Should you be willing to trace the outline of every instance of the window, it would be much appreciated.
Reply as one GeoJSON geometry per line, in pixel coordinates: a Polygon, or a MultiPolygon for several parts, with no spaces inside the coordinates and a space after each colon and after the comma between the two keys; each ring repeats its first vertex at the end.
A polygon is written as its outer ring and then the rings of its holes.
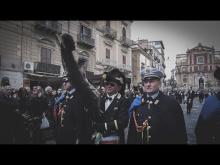
{"type": "Polygon", "coordinates": [[[155,42],[155,45],[160,45],[160,42],[155,42]]]}
{"type": "Polygon", "coordinates": [[[204,71],[207,72],[208,70],[208,66],[204,66],[204,71]]]}
{"type": "Polygon", "coordinates": [[[106,26],[110,28],[110,21],[106,21],[106,26]]]}
{"type": "Polygon", "coordinates": [[[106,59],[110,59],[110,49],[106,48],[106,59]]]}
{"type": "Polygon", "coordinates": [[[199,65],[199,71],[203,71],[204,69],[205,68],[201,65],[199,65]]]}
{"type": "Polygon", "coordinates": [[[183,78],[183,83],[187,83],[187,78],[183,78]]]}
{"type": "Polygon", "coordinates": [[[92,30],[91,29],[86,27],[82,25],[81,26],[80,32],[81,36],[88,38],[91,38],[92,34],[92,30]]]}
{"type": "Polygon", "coordinates": [[[216,55],[214,56],[215,62],[220,62],[220,55],[216,55]]]}
{"type": "Polygon", "coordinates": [[[194,66],[194,71],[197,72],[198,70],[198,66],[194,66]]]}
{"type": "Polygon", "coordinates": [[[183,83],[187,83],[188,80],[188,76],[187,75],[183,75],[183,83]]]}
{"type": "Polygon", "coordinates": [[[182,72],[187,72],[187,68],[186,67],[182,67],[182,72]]]}
{"type": "Polygon", "coordinates": [[[126,56],[123,55],[123,64],[126,64],[126,56]]]}
{"type": "Polygon", "coordinates": [[[42,47],[41,50],[41,62],[44,63],[51,64],[51,49],[46,48],[42,47]]]}
{"type": "Polygon", "coordinates": [[[204,56],[198,56],[197,59],[197,64],[204,64],[204,56]]]}

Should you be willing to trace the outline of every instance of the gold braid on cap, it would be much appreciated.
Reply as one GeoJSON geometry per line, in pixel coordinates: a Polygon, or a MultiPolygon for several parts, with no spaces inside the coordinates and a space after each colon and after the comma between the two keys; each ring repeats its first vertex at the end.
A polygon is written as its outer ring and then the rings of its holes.
{"type": "Polygon", "coordinates": [[[114,79],[118,80],[121,84],[124,84],[123,79],[122,77],[117,77],[114,79]]]}

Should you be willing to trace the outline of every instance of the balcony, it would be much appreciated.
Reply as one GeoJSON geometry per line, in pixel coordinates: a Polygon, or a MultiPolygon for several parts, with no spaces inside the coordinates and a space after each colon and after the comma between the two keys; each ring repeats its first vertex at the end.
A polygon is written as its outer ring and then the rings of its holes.
{"type": "Polygon", "coordinates": [[[133,41],[127,38],[123,37],[122,38],[121,36],[120,41],[123,46],[130,47],[132,44],[133,46],[133,41]]]}
{"type": "Polygon", "coordinates": [[[116,39],[117,37],[117,31],[107,26],[103,26],[102,30],[103,29],[104,36],[109,38],[112,39],[116,39]]]}
{"type": "Polygon", "coordinates": [[[187,62],[181,62],[182,67],[183,65],[186,66],[188,65],[187,62]]]}
{"type": "Polygon", "coordinates": [[[91,37],[88,36],[81,33],[80,32],[77,36],[77,43],[89,48],[93,48],[95,45],[95,40],[91,37]]]}
{"type": "Polygon", "coordinates": [[[182,70],[181,74],[182,73],[188,73],[188,70],[182,70]]]}
{"type": "Polygon", "coordinates": [[[123,64],[121,67],[122,69],[127,71],[131,71],[131,66],[129,65],[123,64]]]}
{"type": "Polygon", "coordinates": [[[116,67],[116,61],[114,60],[106,59],[102,59],[101,63],[103,64],[101,65],[104,65],[116,67]]]}
{"type": "Polygon", "coordinates": [[[34,72],[37,73],[45,74],[56,75],[60,75],[60,68],[62,68],[58,65],[43,63],[39,62],[35,62],[34,64],[35,68],[34,72]]]}
{"type": "Polygon", "coordinates": [[[54,33],[61,34],[62,32],[62,24],[61,24],[56,21],[36,21],[35,27],[39,30],[44,32],[45,33],[54,33]]]}

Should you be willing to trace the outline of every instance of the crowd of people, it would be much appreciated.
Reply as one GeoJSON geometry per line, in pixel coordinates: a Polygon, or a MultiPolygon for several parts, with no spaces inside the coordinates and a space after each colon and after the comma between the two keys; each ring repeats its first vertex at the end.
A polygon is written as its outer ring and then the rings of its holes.
{"type": "MultiPolygon", "coordinates": [[[[220,102],[219,92],[212,96],[208,97],[203,91],[195,92],[191,88],[187,91],[170,91],[165,93],[160,90],[161,84],[161,80],[165,75],[160,69],[148,67],[141,72],[142,81],[140,85],[128,90],[125,89],[125,76],[119,69],[113,69],[108,72],[104,72],[98,88],[95,88],[87,79],[85,73],[81,67],[83,62],[79,60],[77,64],[72,53],[75,48],[73,38],[67,34],[63,34],[61,42],[61,54],[64,68],[67,72],[67,76],[64,77],[62,86],[58,89],[54,89],[50,86],[45,87],[44,89],[40,86],[33,86],[31,89],[22,87],[17,90],[11,88],[9,78],[2,78],[1,82],[0,99],[1,114],[0,117],[0,129],[1,133],[0,140],[0,144],[44,144],[51,140],[58,144],[187,144],[187,133],[182,109],[180,104],[187,103],[187,114],[191,113],[193,99],[198,96],[201,102],[207,97],[199,118],[196,129],[197,143],[216,143],[220,141],[220,137],[217,133],[220,119],[218,114],[220,102]],[[128,127],[128,132],[126,135],[124,129],[128,127]],[[210,104],[214,105],[210,112],[210,104]]],[[[219,67],[215,73],[215,77],[219,80],[220,71],[219,67]]]]}

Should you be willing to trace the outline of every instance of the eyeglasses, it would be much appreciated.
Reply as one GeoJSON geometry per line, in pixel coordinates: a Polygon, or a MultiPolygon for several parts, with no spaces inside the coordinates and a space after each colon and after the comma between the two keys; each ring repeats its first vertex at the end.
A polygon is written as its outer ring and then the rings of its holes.
{"type": "Polygon", "coordinates": [[[113,87],[116,86],[116,83],[112,82],[105,82],[105,86],[111,85],[109,86],[113,87]]]}

